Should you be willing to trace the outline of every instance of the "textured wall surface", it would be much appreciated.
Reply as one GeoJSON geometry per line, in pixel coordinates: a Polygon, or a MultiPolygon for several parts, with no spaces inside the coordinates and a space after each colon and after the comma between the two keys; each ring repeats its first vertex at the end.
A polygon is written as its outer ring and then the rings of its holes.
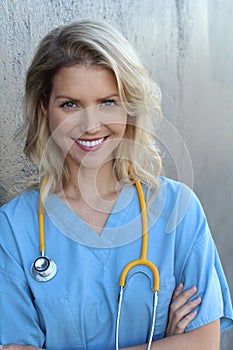
{"type": "MultiPolygon", "coordinates": [[[[0,13],[0,191],[1,205],[11,198],[12,185],[17,181],[28,178],[35,170],[25,159],[22,150],[23,142],[15,138],[15,133],[22,120],[21,107],[25,73],[39,40],[53,27],[82,18],[92,18],[105,19],[121,30],[137,49],[145,65],[162,88],[164,114],[171,123],[169,129],[175,140],[173,144],[168,137],[163,143],[169,152],[165,159],[165,174],[177,177],[193,187],[204,206],[222,261],[233,295],[233,271],[232,266],[233,244],[233,164],[232,160],[233,148],[233,49],[232,43],[233,33],[232,19],[233,15],[233,2],[229,0],[91,0],[1,0],[0,13]],[[191,165],[185,145],[191,157],[191,165]]],[[[232,350],[233,332],[229,331],[222,336],[222,350],[232,350]]],[[[13,190],[20,190],[20,185],[14,185],[13,190]]]]}

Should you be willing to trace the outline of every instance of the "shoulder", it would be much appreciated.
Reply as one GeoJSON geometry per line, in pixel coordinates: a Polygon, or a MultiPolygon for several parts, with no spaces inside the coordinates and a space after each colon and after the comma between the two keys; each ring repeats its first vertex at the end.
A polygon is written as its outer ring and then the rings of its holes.
{"type": "Polygon", "coordinates": [[[5,216],[11,218],[9,219],[17,218],[17,217],[22,219],[23,220],[31,213],[35,213],[35,210],[36,212],[38,206],[39,192],[35,190],[31,190],[23,193],[13,199],[9,202],[4,205],[0,208],[0,217],[5,216]]]}
{"type": "Polygon", "coordinates": [[[183,183],[176,180],[171,179],[166,177],[161,176],[159,177],[158,178],[158,192],[162,191],[164,188],[166,191],[166,195],[169,196],[169,199],[173,199],[172,198],[176,199],[181,193],[185,193],[194,194],[194,193],[191,187],[183,183]]]}
{"type": "Polygon", "coordinates": [[[181,182],[164,177],[158,177],[158,185],[159,183],[158,190],[157,199],[160,200],[162,199],[164,202],[164,207],[169,211],[174,210],[174,207],[184,208],[189,209],[196,207],[201,209],[201,204],[197,196],[194,192],[192,188],[181,182]]]}
{"type": "Polygon", "coordinates": [[[206,220],[205,214],[202,207],[200,201],[197,196],[191,188],[185,184],[165,177],[160,177],[158,180],[159,186],[157,195],[154,206],[156,208],[161,207],[160,212],[167,217],[167,228],[166,226],[167,233],[169,233],[176,229],[180,224],[184,224],[186,221],[190,225],[195,224],[195,226],[206,220]]]}
{"type": "Polygon", "coordinates": [[[35,227],[37,228],[38,224],[38,205],[39,193],[33,190],[23,193],[12,200],[0,208],[0,245],[9,247],[15,257],[18,253],[16,242],[21,242],[24,246],[26,241],[33,232],[35,227]]]}

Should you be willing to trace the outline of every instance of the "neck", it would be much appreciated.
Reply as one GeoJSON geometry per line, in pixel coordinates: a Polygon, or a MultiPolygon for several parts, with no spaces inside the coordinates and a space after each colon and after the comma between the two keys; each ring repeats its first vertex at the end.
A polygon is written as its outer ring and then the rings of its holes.
{"type": "Polygon", "coordinates": [[[98,200],[103,199],[108,201],[108,199],[112,198],[112,195],[117,193],[119,189],[114,175],[113,168],[113,162],[111,161],[98,168],[88,168],[80,166],[76,169],[72,168],[70,172],[71,178],[69,183],[64,190],[65,194],[69,197],[74,198],[86,198],[98,200]]]}

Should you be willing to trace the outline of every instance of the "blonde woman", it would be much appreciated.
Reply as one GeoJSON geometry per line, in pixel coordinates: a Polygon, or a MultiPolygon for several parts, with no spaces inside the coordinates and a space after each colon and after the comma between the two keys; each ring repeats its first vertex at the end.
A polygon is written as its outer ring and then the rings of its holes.
{"type": "Polygon", "coordinates": [[[27,73],[25,103],[26,154],[39,168],[41,197],[38,188],[30,189],[1,208],[0,215],[0,341],[4,349],[30,349],[41,348],[49,350],[94,349],[110,350],[115,348],[141,350],[150,348],[155,350],[176,349],[218,350],[220,342],[220,323],[223,330],[232,326],[232,309],[227,285],[205,216],[198,200],[191,190],[182,184],[160,176],[161,160],[154,142],[154,121],[161,116],[159,88],[150,79],[130,45],[123,36],[108,24],[86,20],[52,30],[42,41],[27,73]],[[120,314],[118,310],[119,279],[125,266],[140,257],[142,242],[146,232],[144,220],[148,220],[148,248],[141,264],[130,269],[127,274],[120,314]],[[39,251],[38,214],[38,201],[45,237],[46,252],[42,242],[41,257],[35,261],[39,251]],[[153,308],[153,289],[154,279],[159,285],[157,309],[153,308]],[[147,260],[157,268],[161,283],[147,265],[147,260]],[[146,200],[147,214],[141,202],[140,187],[146,200]],[[155,325],[151,326],[155,311],[155,325]]]}

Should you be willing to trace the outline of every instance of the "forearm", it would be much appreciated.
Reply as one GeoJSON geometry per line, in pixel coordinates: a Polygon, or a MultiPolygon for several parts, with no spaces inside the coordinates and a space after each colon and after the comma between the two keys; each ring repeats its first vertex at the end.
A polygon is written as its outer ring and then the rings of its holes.
{"type": "MultiPolygon", "coordinates": [[[[152,343],[151,350],[187,350],[187,348],[190,350],[219,350],[220,346],[220,330],[219,321],[216,321],[197,329],[193,331],[178,335],[171,336],[152,343]]],[[[142,350],[146,350],[146,345],[134,346],[136,347],[127,348],[127,350],[142,350]]],[[[126,350],[126,349],[121,350],[126,350]]]]}

